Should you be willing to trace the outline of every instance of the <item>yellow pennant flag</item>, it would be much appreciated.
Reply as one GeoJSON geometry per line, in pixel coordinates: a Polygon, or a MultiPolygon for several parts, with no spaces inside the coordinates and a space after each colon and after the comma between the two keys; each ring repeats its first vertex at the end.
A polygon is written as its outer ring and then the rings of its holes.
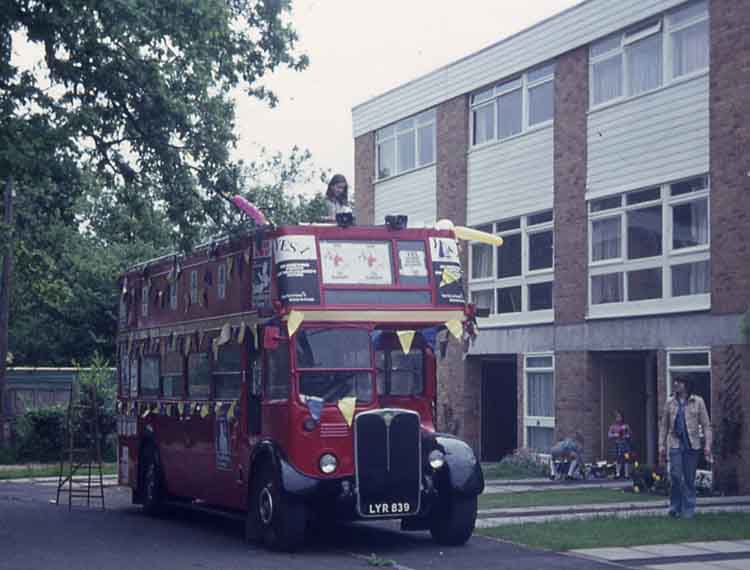
{"type": "Polygon", "coordinates": [[[226,322],[222,327],[218,340],[217,344],[220,346],[228,343],[231,339],[231,326],[229,322],[226,322]]]}
{"type": "Polygon", "coordinates": [[[192,334],[189,334],[184,337],[184,345],[183,347],[184,355],[187,356],[190,354],[192,342],[192,334]]]}
{"type": "Polygon", "coordinates": [[[183,416],[184,412],[184,404],[183,402],[179,402],[177,405],[177,409],[179,416],[183,416]]]}
{"type": "Polygon", "coordinates": [[[210,412],[208,404],[206,404],[201,406],[200,417],[202,418],[206,418],[210,413],[210,412]]]}
{"type": "Polygon", "coordinates": [[[227,258],[227,275],[231,277],[234,267],[234,258],[235,257],[231,256],[227,258]]]}
{"type": "Polygon", "coordinates": [[[348,426],[351,427],[353,420],[355,410],[356,402],[356,397],[346,397],[341,399],[337,402],[337,406],[345,420],[348,426]]]}
{"type": "Polygon", "coordinates": [[[461,340],[462,337],[463,327],[460,321],[456,320],[450,320],[445,323],[445,325],[450,332],[456,339],[461,340]]]}
{"type": "Polygon", "coordinates": [[[214,408],[214,413],[215,415],[219,415],[220,411],[221,411],[222,403],[220,402],[216,402],[214,408]]]}
{"type": "Polygon", "coordinates": [[[288,333],[290,337],[296,332],[304,320],[305,316],[303,312],[293,310],[289,313],[287,323],[288,329],[288,333]]]}
{"type": "Polygon", "coordinates": [[[244,342],[245,338],[246,331],[247,325],[243,322],[241,322],[239,328],[238,336],[237,338],[237,342],[238,344],[242,344],[244,342]]]}
{"type": "Polygon", "coordinates": [[[198,333],[198,343],[197,347],[199,351],[202,346],[203,346],[203,342],[204,334],[205,334],[203,330],[199,330],[198,333]]]}
{"type": "Polygon", "coordinates": [[[491,245],[500,246],[503,244],[503,238],[490,233],[475,229],[462,226],[455,226],[453,229],[457,238],[469,241],[477,241],[491,245]]]}
{"type": "Polygon", "coordinates": [[[160,411],[160,404],[157,402],[152,412],[151,413],[155,415],[159,415],[160,411]]]}
{"type": "Polygon", "coordinates": [[[252,328],[252,333],[254,341],[254,347],[256,351],[259,349],[259,324],[255,323],[252,328]]]}
{"type": "Polygon", "coordinates": [[[142,418],[146,418],[151,412],[150,408],[147,406],[146,405],[145,410],[142,415],[142,418]]]}
{"type": "Polygon", "coordinates": [[[446,286],[459,280],[459,270],[457,267],[449,266],[444,266],[442,274],[442,279],[440,285],[440,287],[446,286]]]}
{"type": "Polygon", "coordinates": [[[405,354],[409,353],[416,331],[412,330],[407,330],[405,331],[397,331],[397,335],[399,339],[402,349],[405,354]]]}
{"type": "Polygon", "coordinates": [[[212,341],[212,345],[213,353],[214,360],[218,360],[219,346],[218,342],[218,338],[214,338],[212,341]]]}
{"type": "Polygon", "coordinates": [[[235,415],[237,401],[233,401],[228,410],[227,415],[229,419],[234,419],[235,415]]]}

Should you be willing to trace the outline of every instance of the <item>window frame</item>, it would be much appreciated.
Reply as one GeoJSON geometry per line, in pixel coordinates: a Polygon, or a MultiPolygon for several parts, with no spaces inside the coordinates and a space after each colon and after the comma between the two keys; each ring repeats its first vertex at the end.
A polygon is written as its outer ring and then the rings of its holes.
{"type": "Polygon", "coordinates": [[[141,317],[148,317],[149,315],[150,285],[143,285],[141,289],[141,317]]]}
{"type": "MultiPolygon", "coordinates": [[[[554,296],[553,306],[548,309],[530,310],[529,286],[550,282],[554,285],[554,211],[548,208],[535,211],[531,213],[486,224],[479,224],[475,227],[482,228],[505,238],[515,235],[521,235],[521,271],[519,275],[504,277],[497,277],[498,266],[497,261],[498,249],[493,247],[492,252],[489,277],[473,278],[473,256],[469,254],[469,297],[473,299],[475,293],[492,291],[492,299],[490,317],[479,318],[479,326],[493,326],[546,323],[554,321],[554,296]],[[544,232],[551,232],[553,241],[552,264],[550,268],[529,269],[530,259],[530,237],[544,232]],[[498,289],[521,286],[521,311],[510,313],[498,313],[498,289]],[[529,221],[532,217],[552,211],[552,218],[548,221],[530,225],[529,221]],[[518,227],[502,230],[501,225],[518,219],[518,227]]],[[[470,249],[479,243],[471,242],[470,249]]]]}
{"type": "Polygon", "coordinates": [[[198,270],[191,270],[189,274],[189,297],[191,305],[197,304],[198,298],[198,270]]]}
{"type": "MultiPolygon", "coordinates": [[[[528,429],[536,427],[553,429],[553,444],[554,442],[554,430],[556,426],[556,400],[555,357],[554,352],[533,352],[531,353],[524,353],[523,366],[524,370],[523,375],[523,441],[524,447],[528,447],[529,443],[528,429]],[[551,374],[552,380],[552,398],[553,416],[533,416],[528,414],[528,398],[529,374],[546,373],[551,374]],[[538,357],[551,358],[551,366],[528,366],[529,359],[538,357]]],[[[538,451],[545,452],[543,449],[538,451]]]]}
{"type": "MultiPolygon", "coordinates": [[[[601,317],[622,316],[711,309],[711,292],[674,296],[672,292],[672,266],[711,260],[711,182],[708,174],[684,178],[658,185],[660,192],[658,200],[651,200],[627,205],[627,196],[644,190],[639,189],[587,200],[588,236],[588,269],[587,294],[588,316],[594,318],[601,317]],[[651,208],[657,205],[661,206],[661,255],[632,259],[628,259],[628,212],[651,208]],[[706,217],[708,225],[706,243],[683,248],[673,248],[674,227],[673,220],[673,207],[701,200],[707,200],[706,217]],[[620,257],[593,261],[593,222],[620,217],[620,257]],[[660,268],[662,273],[662,296],[657,298],[633,301],[629,300],[628,272],[660,268]],[[611,273],[622,273],[623,301],[592,304],[592,277],[611,273]],[[703,188],[675,196],[671,196],[671,187],[680,182],[704,180],[703,188]],[[592,212],[592,203],[620,195],[620,206],[592,212]]],[[[649,186],[644,189],[656,188],[658,186],[649,186]]]]}
{"type": "Polygon", "coordinates": [[[556,66],[554,60],[550,60],[527,70],[519,75],[509,77],[497,82],[494,86],[477,91],[471,95],[469,103],[469,149],[480,148],[486,145],[503,142],[523,135],[523,134],[547,127],[554,123],[554,94],[553,99],[552,116],[548,119],[534,123],[530,123],[531,107],[529,91],[551,82],[554,90],[554,85],[556,66]],[[517,90],[521,90],[521,129],[517,132],[499,138],[499,101],[501,97],[517,90]],[[476,126],[475,112],[488,106],[492,105],[492,136],[476,144],[475,139],[476,126]],[[552,68],[550,73],[530,80],[529,75],[548,67],[552,68]],[[492,91],[490,96],[485,95],[492,91]]]}
{"type": "Polygon", "coordinates": [[[671,10],[654,19],[601,38],[589,44],[589,109],[594,110],[660,90],[676,83],[707,73],[710,67],[710,31],[707,44],[709,55],[707,66],[676,76],[674,72],[674,34],[710,19],[708,5],[705,0],[698,0],[671,10]],[[658,86],[633,94],[629,81],[629,66],[631,65],[627,47],[657,34],[661,37],[661,52],[660,56],[661,74],[658,86]],[[621,57],[620,74],[621,92],[619,96],[613,97],[597,103],[594,102],[594,66],[617,56],[621,57]],[[703,4],[705,9],[682,22],[675,24],[670,20],[673,15],[683,10],[689,5],[698,5],[703,4]],[[614,39],[619,37],[619,45],[595,55],[594,48],[614,39]]]}
{"type": "Polygon", "coordinates": [[[437,146],[436,142],[437,118],[437,109],[433,107],[411,116],[405,117],[396,122],[375,130],[375,143],[374,180],[378,182],[386,180],[436,164],[437,146]],[[406,133],[412,133],[414,138],[414,166],[400,170],[398,165],[399,151],[399,137],[406,133]],[[420,163],[420,139],[419,132],[426,127],[432,127],[432,160],[424,164],[420,163]],[[394,172],[382,177],[380,171],[381,144],[393,141],[393,156],[392,156],[394,172]],[[410,127],[399,130],[398,126],[410,120],[414,122],[410,127]]]}

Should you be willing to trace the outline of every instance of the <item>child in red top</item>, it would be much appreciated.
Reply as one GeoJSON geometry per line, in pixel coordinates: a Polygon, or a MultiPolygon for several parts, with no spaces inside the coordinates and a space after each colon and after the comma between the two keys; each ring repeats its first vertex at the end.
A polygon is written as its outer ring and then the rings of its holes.
{"type": "Polygon", "coordinates": [[[615,422],[610,425],[608,435],[609,440],[614,440],[616,455],[616,477],[619,478],[623,477],[627,479],[630,475],[630,465],[629,456],[631,449],[631,431],[629,426],[624,420],[624,414],[619,410],[615,410],[615,422]]]}

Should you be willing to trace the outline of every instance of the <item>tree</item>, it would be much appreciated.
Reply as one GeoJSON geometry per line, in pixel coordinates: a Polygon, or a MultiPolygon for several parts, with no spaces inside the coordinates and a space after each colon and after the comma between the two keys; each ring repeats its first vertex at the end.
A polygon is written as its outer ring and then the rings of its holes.
{"type": "Polygon", "coordinates": [[[102,177],[122,201],[138,200],[145,194],[164,204],[164,213],[185,241],[195,237],[198,225],[220,208],[215,196],[235,193],[239,167],[231,161],[230,152],[235,142],[232,90],[242,88],[250,95],[275,105],[276,97],[260,83],[265,74],[283,65],[299,71],[307,65],[307,57],[295,53],[296,34],[284,18],[291,5],[287,0],[11,0],[0,1],[0,172],[40,178],[33,166],[43,164],[46,178],[69,181],[61,186],[66,201],[77,199],[77,182],[82,166],[102,177]],[[43,47],[43,70],[36,74],[18,69],[12,58],[14,33],[24,33],[31,43],[43,47]],[[51,84],[47,90],[40,76],[51,84]]]}

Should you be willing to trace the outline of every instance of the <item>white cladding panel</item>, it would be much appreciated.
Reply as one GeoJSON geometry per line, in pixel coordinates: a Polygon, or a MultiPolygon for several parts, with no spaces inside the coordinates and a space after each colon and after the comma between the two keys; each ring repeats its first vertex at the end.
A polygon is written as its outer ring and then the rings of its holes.
{"type": "Polygon", "coordinates": [[[355,137],[386,125],[452,98],[469,92],[545,61],[683,3],[686,0],[587,0],[578,5],[551,17],[528,29],[426,75],[398,87],[353,108],[353,132],[355,137]]]}
{"type": "Polygon", "coordinates": [[[437,212],[437,193],[436,166],[430,166],[407,174],[399,175],[375,184],[374,223],[378,225],[383,224],[385,216],[391,214],[408,214],[408,222],[410,227],[432,226],[436,220],[437,212]]]}
{"type": "Polygon", "coordinates": [[[467,224],[471,226],[550,208],[553,204],[553,127],[549,126],[508,140],[473,150],[468,155],[467,224]]]}
{"type": "Polygon", "coordinates": [[[588,143],[587,198],[594,197],[666,182],[679,178],[709,172],[709,82],[708,73],[700,76],[641,97],[590,113],[588,119],[588,143]]]}

